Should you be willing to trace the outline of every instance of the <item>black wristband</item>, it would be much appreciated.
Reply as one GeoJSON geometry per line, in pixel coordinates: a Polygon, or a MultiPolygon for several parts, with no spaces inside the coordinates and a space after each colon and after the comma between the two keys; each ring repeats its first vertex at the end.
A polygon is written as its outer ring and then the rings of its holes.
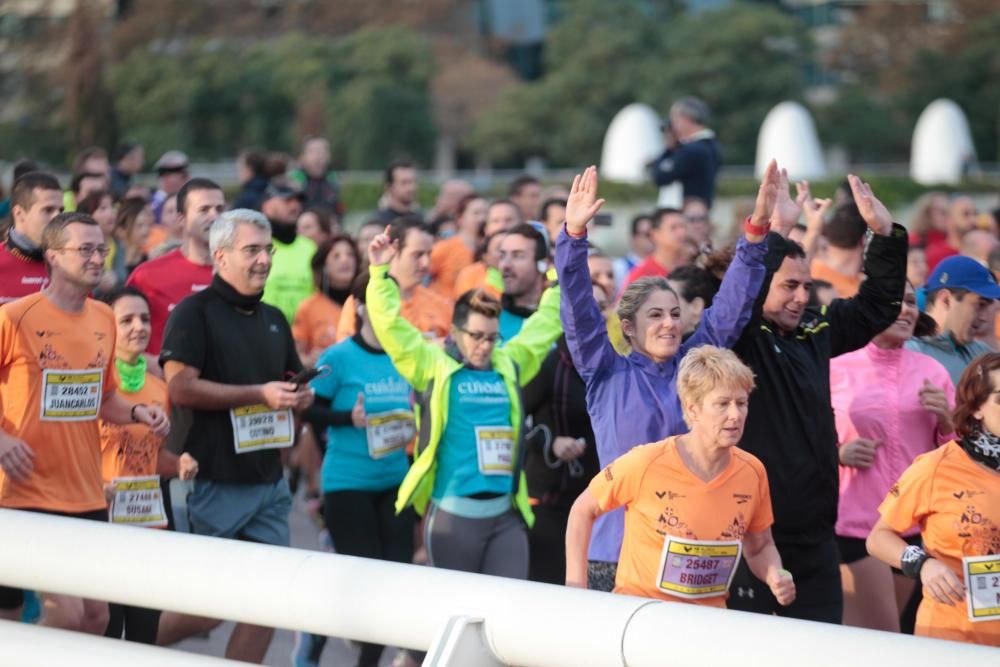
{"type": "Polygon", "coordinates": [[[145,404],[138,403],[133,405],[132,405],[130,413],[131,421],[137,423],[138,421],[135,415],[136,409],[140,407],[146,407],[145,404]]]}
{"type": "Polygon", "coordinates": [[[901,570],[904,575],[912,579],[919,580],[921,568],[930,557],[922,547],[914,545],[906,546],[906,548],[901,556],[901,570]]]}

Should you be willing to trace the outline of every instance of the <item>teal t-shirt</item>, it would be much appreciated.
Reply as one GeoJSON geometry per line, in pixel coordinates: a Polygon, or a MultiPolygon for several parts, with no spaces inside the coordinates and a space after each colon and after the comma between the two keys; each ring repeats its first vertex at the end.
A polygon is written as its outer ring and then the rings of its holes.
{"type": "Polygon", "coordinates": [[[311,384],[317,396],[330,400],[334,411],[352,411],[360,392],[364,394],[364,405],[369,424],[367,429],[350,426],[335,426],[327,428],[327,447],[321,469],[321,485],[324,492],[348,490],[379,491],[398,486],[408,471],[409,464],[405,446],[414,435],[410,394],[412,389],[396,370],[387,354],[371,349],[355,336],[324,350],[316,366],[329,366],[331,371],[328,375],[314,379],[311,384]]]}
{"type": "Polygon", "coordinates": [[[263,302],[276,307],[284,314],[289,323],[293,321],[298,305],[315,291],[313,272],[311,268],[311,262],[318,246],[310,239],[299,234],[291,244],[286,244],[274,239],[275,253],[272,260],[272,267],[265,285],[263,302]]]}
{"type": "Polygon", "coordinates": [[[438,447],[437,459],[438,465],[432,497],[435,501],[448,497],[463,497],[480,493],[509,494],[513,491],[512,460],[516,431],[511,424],[511,402],[502,377],[494,370],[482,371],[464,368],[452,375],[449,390],[448,420],[438,447]]]}
{"type": "Polygon", "coordinates": [[[499,332],[502,338],[500,344],[505,344],[514,338],[520,331],[527,318],[515,314],[505,309],[500,311],[499,322],[499,332]]]}

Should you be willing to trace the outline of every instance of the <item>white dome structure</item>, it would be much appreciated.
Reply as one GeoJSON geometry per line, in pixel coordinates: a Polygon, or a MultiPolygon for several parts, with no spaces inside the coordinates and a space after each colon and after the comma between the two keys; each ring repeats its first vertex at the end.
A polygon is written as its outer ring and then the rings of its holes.
{"type": "Polygon", "coordinates": [[[964,113],[956,103],[948,99],[937,99],[927,106],[918,119],[914,130],[911,149],[910,174],[913,180],[923,185],[946,184],[960,184],[963,174],[976,162],[976,155],[967,119],[964,113]]]}
{"type": "Polygon", "coordinates": [[[661,154],[665,146],[661,126],[661,118],[652,108],[644,104],[634,103],[625,107],[616,114],[609,126],[604,139],[600,167],[600,175],[610,180],[635,184],[647,183],[649,179],[645,166],[661,154]]]}
{"type": "Polygon", "coordinates": [[[811,115],[807,109],[797,102],[785,101],[774,107],[767,115],[761,127],[758,137],[755,165],[755,176],[760,179],[770,160],[776,159],[780,167],[787,169],[790,180],[811,179],[820,179],[826,177],[827,171],[817,132],[811,115]]]}

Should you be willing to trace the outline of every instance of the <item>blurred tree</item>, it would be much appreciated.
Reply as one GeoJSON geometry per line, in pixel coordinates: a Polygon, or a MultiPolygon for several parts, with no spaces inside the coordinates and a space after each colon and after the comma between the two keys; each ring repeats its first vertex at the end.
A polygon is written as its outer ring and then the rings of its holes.
{"type": "Polygon", "coordinates": [[[113,145],[115,140],[115,115],[113,101],[104,81],[104,55],[105,43],[102,14],[94,0],[77,0],[69,23],[68,48],[65,63],[65,95],[64,104],[68,135],[68,147],[73,153],[85,147],[94,145],[107,147],[113,145]]]}

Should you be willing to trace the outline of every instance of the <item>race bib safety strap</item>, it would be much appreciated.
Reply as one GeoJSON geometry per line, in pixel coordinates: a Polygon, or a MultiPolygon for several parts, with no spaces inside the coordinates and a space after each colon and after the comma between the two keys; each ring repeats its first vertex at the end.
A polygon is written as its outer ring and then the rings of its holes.
{"type": "Polygon", "coordinates": [[[658,590],[677,597],[692,599],[721,596],[727,593],[739,563],[742,552],[742,542],[703,541],[666,536],[664,543],[656,585],[658,590]]]}

